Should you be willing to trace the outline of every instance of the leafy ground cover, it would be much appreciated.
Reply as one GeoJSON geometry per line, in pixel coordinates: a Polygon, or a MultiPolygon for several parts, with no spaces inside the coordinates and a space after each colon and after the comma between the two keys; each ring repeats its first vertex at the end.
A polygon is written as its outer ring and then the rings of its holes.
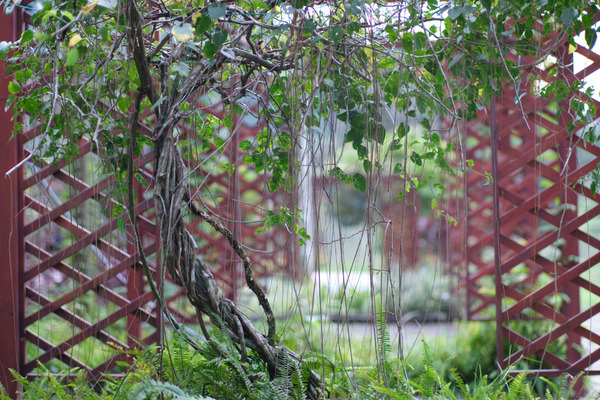
{"type": "MultiPolygon", "coordinates": [[[[130,361],[122,365],[125,369],[124,377],[117,379],[106,379],[92,385],[81,371],[73,381],[64,380],[41,367],[41,377],[31,381],[14,374],[23,386],[23,399],[98,399],[223,399],[305,399],[305,383],[310,369],[319,371],[323,379],[323,390],[332,399],[470,399],[474,400],[501,399],[567,399],[572,391],[566,378],[553,381],[542,378],[534,382],[523,373],[512,377],[507,370],[501,373],[487,371],[494,357],[491,353],[479,350],[490,348],[487,344],[491,330],[481,325],[470,330],[468,339],[457,345],[463,346],[458,357],[436,352],[444,347],[431,348],[424,341],[419,355],[403,361],[391,356],[391,348],[384,349],[383,367],[372,364],[347,366],[340,360],[333,362],[323,354],[312,352],[303,353],[301,364],[289,358],[282,351],[281,367],[287,374],[270,378],[267,365],[251,350],[246,357],[239,359],[235,345],[230,339],[220,336],[220,330],[213,330],[218,340],[202,343],[199,350],[192,349],[182,338],[175,336],[161,349],[151,347],[128,354],[130,361]]],[[[381,330],[385,348],[385,330],[381,330]]],[[[4,394],[1,399],[10,399],[4,394]]],[[[588,398],[599,398],[593,394],[588,398]]]]}
{"type": "MultiPolygon", "coordinates": [[[[291,358],[283,350],[277,358],[282,375],[271,377],[267,366],[254,351],[249,351],[241,358],[236,344],[216,327],[211,330],[211,341],[201,341],[199,349],[193,349],[183,337],[173,333],[163,347],[149,347],[127,353],[128,361],[120,363],[122,377],[105,379],[95,383],[90,382],[83,371],[50,370],[40,364],[38,371],[41,377],[31,381],[13,373],[22,385],[24,399],[225,399],[305,399],[308,371],[317,371],[322,378],[323,391],[332,399],[532,399],[571,399],[573,380],[566,377],[551,379],[506,371],[499,372],[496,367],[495,324],[488,322],[457,323],[457,335],[426,337],[399,350],[397,339],[392,336],[390,326],[380,318],[375,325],[376,339],[350,335],[345,337],[332,334],[348,327],[325,320],[311,321],[295,317],[280,322],[280,335],[284,345],[301,355],[300,362],[291,358]],[[61,378],[61,375],[77,373],[77,378],[71,382],[61,378]]],[[[522,359],[513,368],[531,370],[540,366],[540,359],[522,359]]],[[[521,324],[521,329],[545,331],[545,321],[521,324]]],[[[564,343],[550,350],[557,354],[567,350],[564,343]]],[[[593,392],[587,398],[600,398],[593,392]]]]}

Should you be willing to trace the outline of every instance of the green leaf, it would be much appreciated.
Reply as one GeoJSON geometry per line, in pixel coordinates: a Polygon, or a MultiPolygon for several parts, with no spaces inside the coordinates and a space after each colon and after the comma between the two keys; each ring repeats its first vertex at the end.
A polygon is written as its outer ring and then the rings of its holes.
{"type": "Polygon", "coordinates": [[[453,57],[453,58],[449,64],[448,65],[447,69],[448,69],[452,68],[455,64],[463,58],[464,54],[462,53],[460,53],[453,57]]]}
{"type": "Polygon", "coordinates": [[[451,9],[448,11],[448,15],[450,19],[455,20],[463,14],[463,7],[462,7],[458,6],[460,7],[455,7],[451,9]]]}
{"type": "Polygon", "coordinates": [[[148,182],[145,180],[139,172],[136,172],[134,175],[135,177],[142,186],[147,187],[149,186],[148,182]]]}
{"type": "Polygon", "coordinates": [[[417,32],[415,35],[415,47],[416,51],[420,51],[424,49],[428,46],[428,42],[426,34],[423,32],[417,32]]]}
{"type": "MultiPolygon", "coordinates": [[[[299,243],[301,246],[305,244],[305,240],[311,240],[311,236],[307,234],[306,229],[305,227],[301,227],[298,231],[299,234],[301,238],[299,239],[299,243]]],[[[298,225],[297,223],[296,225],[298,225]]]]}
{"type": "Polygon", "coordinates": [[[296,9],[300,9],[308,5],[310,1],[306,0],[291,0],[290,4],[291,4],[292,7],[296,9]]]}
{"type": "Polygon", "coordinates": [[[366,173],[368,173],[371,169],[372,168],[371,161],[369,160],[364,160],[363,163],[363,167],[366,173]]]}
{"type": "Polygon", "coordinates": [[[347,25],[346,29],[346,33],[349,35],[356,32],[356,33],[360,31],[360,27],[357,22],[351,22],[347,25]]]}
{"type": "Polygon", "coordinates": [[[352,179],[346,174],[338,167],[335,167],[329,171],[329,175],[336,178],[337,179],[343,181],[347,183],[351,183],[352,179]]]}
{"type": "Polygon", "coordinates": [[[389,25],[388,24],[385,28],[385,32],[388,33],[388,38],[390,42],[390,43],[394,44],[395,43],[397,39],[397,35],[396,31],[393,26],[389,25]]]}
{"type": "Polygon", "coordinates": [[[212,42],[207,42],[204,46],[203,53],[206,57],[212,59],[220,47],[216,45],[212,42]]]}
{"type": "Polygon", "coordinates": [[[578,14],[578,10],[574,8],[569,7],[564,10],[561,16],[561,22],[566,25],[570,25],[577,16],[578,14]]]}
{"type": "Polygon", "coordinates": [[[117,102],[117,104],[120,110],[123,114],[127,114],[129,107],[131,103],[131,97],[120,97],[117,102]]]}
{"type": "Polygon", "coordinates": [[[291,149],[291,138],[289,134],[285,132],[284,132],[282,133],[281,133],[277,140],[282,149],[287,150],[291,149]]]}
{"type": "Polygon", "coordinates": [[[72,48],[67,52],[66,57],[66,61],[65,65],[68,67],[71,67],[75,65],[79,58],[79,53],[77,49],[78,48],[72,48]]]}
{"type": "Polygon", "coordinates": [[[239,148],[243,151],[247,151],[251,149],[252,147],[252,143],[248,140],[244,140],[239,144],[239,148]]]}
{"type": "Polygon", "coordinates": [[[172,34],[174,38],[178,41],[182,42],[186,42],[192,38],[194,34],[194,28],[188,22],[183,24],[175,24],[172,28],[172,34]]]}
{"type": "Polygon", "coordinates": [[[190,71],[190,68],[187,64],[183,63],[177,63],[171,66],[171,72],[184,78],[188,76],[190,71]]]}
{"type": "Polygon", "coordinates": [[[28,113],[32,115],[36,115],[40,112],[42,111],[42,106],[40,102],[37,98],[33,97],[29,97],[25,99],[21,102],[21,104],[22,108],[28,113]]]}
{"type": "Polygon", "coordinates": [[[308,19],[304,21],[303,29],[305,34],[309,34],[313,32],[316,28],[317,27],[315,23],[312,19],[308,19]]]}
{"type": "Polygon", "coordinates": [[[436,159],[436,164],[442,169],[449,172],[453,175],[455,175],[455,173],[445,161],[442,157],[438,157],[437,161],[436,159]]]}
{"type": "Polygon", "coordinates": [[[344,32],[341,28],[340,26],[336,26],[330,30],[330,37],[332,41],[336,44],[339,44],[343,38],[344,34],[344,32]]]}
{"type": "Polygon", "coordinates": [[[240,105],[236,104],[232,104],[231,107],[231,112],[234,114],[238,115],[242,115],[244,114],[244,110],[240,105]]]}
{"type": "Polygon", "coordinates": [[[366,180],[364,176],[362,174],[356,173],[352,178],[352,183],[354,187],[364,193],[366,192],[366,180]]]}
{"type": "Polygon", "coordinates": [[[595,29],[591,28],[587,28],[585,31],[585,35],[586,43],[591,50],[594,46],[596,42],[597,38],[597,32],[595,29]]]}
{"type": "Polygon", "coordinates": [[[21,45],[23,45],[27,43],[33,39],[34,38],[34,34],[31,30],[27,30],[21,35],[21,39],[20,41],[21,45]]]}
{"type": "Polygon", "coordinates": [[[405,52],[409,53],[413,53],[413,47],[414,37],[412,34],[408,33],[402,36],[401,41],[402,46],[405,52]]]}
{"type": "Polygon", "coordinates": [[[431,130],[431,127],[430,120],[426,118],[424,118],[421,122],[421,123],[427,130],[431,130]]]}
{"type": "Polygon", "coordinates": [[[398,139],[403,139],[410,130],[410,127],[405,125],[402,121],[399,126],[397,130],[398,139]]]}
{"type": "Polygon", "coordinates": [[[424,114],[427,110],[427,103],[424,97],[420,96],[418,98],[417,96],[416,103],[417,107],[420,114],[424,114]]]}
{"type": "Polygon", "coordinates": [[[226,8],[225,4],[223,4],[211,3],[208,7],[207,11],[210,18],[214,20],[217,20],[222,17],[226,14],[226,8]]]}
{"type": "Polygon", "coordinates": [[[14,79],[19,82],[25,82],[25,73],[22,69],[15,74],[14,79]]]}
{"type": "Polygon", "coordinates": [[[165,96],[161,96],[151,107],[151,111],[155,111],[153,110],[160,105],[167,97],[165,96]]]}
{"type": "Polygon", "coordinates": [[[116,204],[113,208],[112,211],[112,215],[116,217],[122,215],[125,211],[125,210],[124,206],[120,204],[116,204]]]}
{"type": "Polygon", "coordinates": [[[217,47],[221,45],[227,41],[228,36],[228,32],[224,30],[218,28],[212,36],[212,40],[213,42],[217,47]]]}
{"type": "Polygon", "coordinates": [[[223,165],[223,166],[226,171],[228,175],[228,176],[232,176],[235,170],[235,164],[230,164],[232,163],[225,162],[223,165]]]}
{"type": "Polygon", "coordinates": [[[195,30],[197,35],[201,35],[208,31],[212,24],[212,22],[211,18],[204,14],[202,14],[196,21],[195,26],[195,30]]]}
{"type": "Polygon", "coordinates": [[[14,81],[9,82],[8,87],[9,93],[14,94],[21,92],[21,86],[16,80],[12,80],[14,81]]]}
{"type": "Polygon", "coordinates": [[[213,142],[216,148],[220,151],[222,151],[225,141],[221,138],[217,136],[218,137],[214,137],[213,142]]]}
{"type": "Polygon", "coordinates": [[[422,160],[421,155],[413,151],[410,157],[411,161],[416,165],[418,166],[422,166],[422,160]]]}

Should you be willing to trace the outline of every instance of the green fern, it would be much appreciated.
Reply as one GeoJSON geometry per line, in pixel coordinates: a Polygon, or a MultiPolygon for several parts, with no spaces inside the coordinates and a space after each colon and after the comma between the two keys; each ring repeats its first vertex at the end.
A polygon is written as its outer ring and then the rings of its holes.
{"type": "Polygon", "coordinates": [[[136,391],[133,395],[133,400],[145,400],[155,395],[169,396],[174,400],[215,400],[209,397],[192,396],[186,393],[179,387],[170,383],[153,380],[146,380],[141,383],[136,391]]]}
{"type": "Polygon", "coordinates": [[[521,372],[515,377],[510,381],[509,388],[509,393],[511,397],[516,399],[519,398],[524,398],[527,394],[527,387],[526,382],[527,372],[521,372]]]}
{"type": "Polygon", "coordinates": [[[391,350],[391,342],[388,331],[387,327],[387,323],[386,312],[382,304],[381,298],[381,294],[377,294],[375,302],[376,302],[376,320],[377,324],[378,338],[380,345],[381,361],[387,361],[391,350]]]}
{"type": "Polygon", "coordinates": [[[460,391],[461,391],[464,396],[464,400],[471,400],[472,398],[470,394],[470,390],[468,385],[466,385],[464,381],[455,368],[450,369],[453,378],[456,383],[456,385],[460,391]]]}
{"type": "Polygon", "coordinates": [[[423,360],[425,369],[421,375],[419,381],[419,388],[422,396],[427,397],[433,397],[436,390],[438,386],[438,381],[440,376],[433,367],[433,355],[429,346],[424,340],[423,343],[424,347],[423,352],[423,360]]]}

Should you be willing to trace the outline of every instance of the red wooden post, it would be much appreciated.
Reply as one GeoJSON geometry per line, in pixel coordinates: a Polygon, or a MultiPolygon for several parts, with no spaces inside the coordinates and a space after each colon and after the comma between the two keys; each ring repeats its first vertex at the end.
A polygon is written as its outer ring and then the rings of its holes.
{"type": "MultiPolygon", "coordinates": [[[[233,126],[229,151],[229,162],[234,168],[233,172],[229,178],[228,209],[228,214],[231,219],[229,226],[234,237],[239,240],[241,235],[241,222],[239,172],[240,163],[238,161],[240,129],[243,129],[242,122],[242,118],[238,115],[234,115],[233,126]]],[[[232,300],[236,300],[238,287],[240,279],[240,260],[236,253],[228,245],[224,267],[223,276],[225,281],[231,278],[230,285],[226,286],[225,296],[232,300]]]]}
{"type": "MultiPolygon", "coordinates": [[[[581,312],[580,295],[580,287],[569,281],[562,290],[568,296],[569,300],[562,307],[562,311],[568,319],[574,317],[581,312]]],[[[564,265],[568,268],[572,267],[577,263],[569,260],[570,257],[579,256],[579,241],[572,235],[568,235],[562,248],[562,257],[564,265]]],[[[572,330],[567,333],[567,363],[574,364],[582,357],[578,350],[581,343],[581,337],[572,330]]],[[[569,221],[577,217],[577,210],[578,200],[577,193],[572,190],[567,190],[561,194],[563,203],[572,206],[565,210],[565,220],[569,221]]],[[[564,160],[568,160],[568,170],[573,171],[577,169],[577,158],[575,153],[569,154],[570,150],[564,142],[559,149],[560,158],[564,160]]],[[[575,398],[580,398],[585,395],[582,378],[578,378],[573,387],[573,394],[575,398]]],[[[560,121],[562,126],[566,128],[567,122],[564,116],[560,121]]]]}
{"type": "MultiPolygon", "coordinates": [[[[127,278],[127,297],[129,301],[132,301],[140,296],[144,293],[144,273],[141,267],[134,265],[128,269],[127,278]]],[[[136,340],[138,338],[142,338],[142,327],[140,318],[136,315],[129,313],[127,319],[128,345],[132,348],[137,347],[136,340]]],[[[133,229],[131,226],[126,229],[127,241],[127,250],[129,254],[133,254],[137,253],[137,247],[133,233],[133,229]]],[[[143,190],[141,190],[141,185],[138,184],[135,195],[138,204],[143,197],[143,190]]],[[[143,241],[144,237],[143,231],[140,228],[140,240],[143,241]]],[[[158,317],[160,318],[160,312],[157,312],[158,317]]],[[[137,184],[137,180],[134,180],[134,184],[137,184]]]]}
{"type": "MultiPolygon", "coordinates": [[[[3,60],[0,64],[0,136],[0,220],[3,224],[0,228],[0,259],[1,263],[0,272],[0,319],[4,327],[0,330],[0,381],[7,390],[10,397],[15,397],[17,386],[8,368],[19,371],[23,361],[23,347],[20,321],[23,304],[23,294],[20,288],[23,256],[22,245],[22,214],[18,212],[22,207],[22,194],[20,190],[21,177],[22,173],[20,169],[6,176],[6,172],[10,170],[20,161],[21,148],[18,137],[9,141],[12,131],[13,124],[11,120],[12,112],[4,112],[5,107],[8,96],[8,82],[12,79],[4,75],[7,64],[3,60]]],[[[2,11],[0,15],[0,40],[7,41],[15,41],[17,34],[16,14],[6,16],[2,11]]]]}
{"type": "MultiPolygon", "coordinates": [[[[568,282],[561,290],[568,296],[569,300],[562,305],[562,311],[567,318],[571,318],[576,316],[581,312],[580,293],[580,287],[572,282],[568,282]]],[[[576,138],[572,138],[567,142],[563,142],[558,149],[558,153],[561,160],[566,160],[566,163],[561,163],[561,168],[566,168],[567,172],[576,171],[578,167],[577,158],[577,152],[572,149],[575,148],[573,141],[579,140],[576,138]]],[[[571,268],[577,264],[569,258],[579,257],[579,242],[575,236],[571,235],[567,235],[562,249],[562,262],[567,268],[571,268]]],[[[577,193],[573,190],[568,189],[561,192],[561,199],[562,203],[569,205],[564,212],[565,221],[569,221],[575,219],[578,214],[578,198],[577,193]]],[[[581,344],[581,337],[571,329],[567,335],[567,362],[572,365],[576,363],[582,357],[578,350],[581,344]]],[[[558,53],[558,58],[562,61],[562,65],[573,66],[574,58],[573,54],[569,52],[569,44],[565,42],[561,47],[558,53]]],[[[583,384],[583,380],[580,376],[575,382],[570,381],[573,385],[573,397],[578,398],[585,396],[583,384]]],[[[567,113],[562,113],[558,119],[558,123],[561,129],[567,130],[569,119],[567,113]]],[[[569,101],[563,101],[560,107],[569,107],[569,101]]]]}

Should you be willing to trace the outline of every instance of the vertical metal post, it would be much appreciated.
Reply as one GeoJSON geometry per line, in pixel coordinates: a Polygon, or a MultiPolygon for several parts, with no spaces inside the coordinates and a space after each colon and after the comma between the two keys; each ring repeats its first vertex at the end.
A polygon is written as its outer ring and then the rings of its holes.
{"type": "MultiPolygon", "coordinates": [[[[1,262],[0,273],[0,319],[4,327],[0,331],[0,381],[7,391],[11,398],[16,398],[17,385],[8,369],[13,369],[19,372],[24,360],[24,343],[21,328],[21,315],[23,307],[23,293],[21,289],[21,279],[23,255],[22,247],[23,241],[22,230],[23,214],[18,212],[22,207],[22,196],[20,188],[22,179],[21,168],[6,177],[6,172],[18,164],[21,158],[21,145],[19,136],[9,141],[12,132],[13,124],[11,120],[12,111],[4,112],[8,95],[8,82],[12,79],[4,74],[7,64],[3,60],[0,64],[0,130],[0,219],[3,223],[0,229],[0,258],[1,262]]],[[[6,15],[0,12],[0,40],[11,41],[16,40],[17,32],[16,12],[12,15],[6,15]]]]}

